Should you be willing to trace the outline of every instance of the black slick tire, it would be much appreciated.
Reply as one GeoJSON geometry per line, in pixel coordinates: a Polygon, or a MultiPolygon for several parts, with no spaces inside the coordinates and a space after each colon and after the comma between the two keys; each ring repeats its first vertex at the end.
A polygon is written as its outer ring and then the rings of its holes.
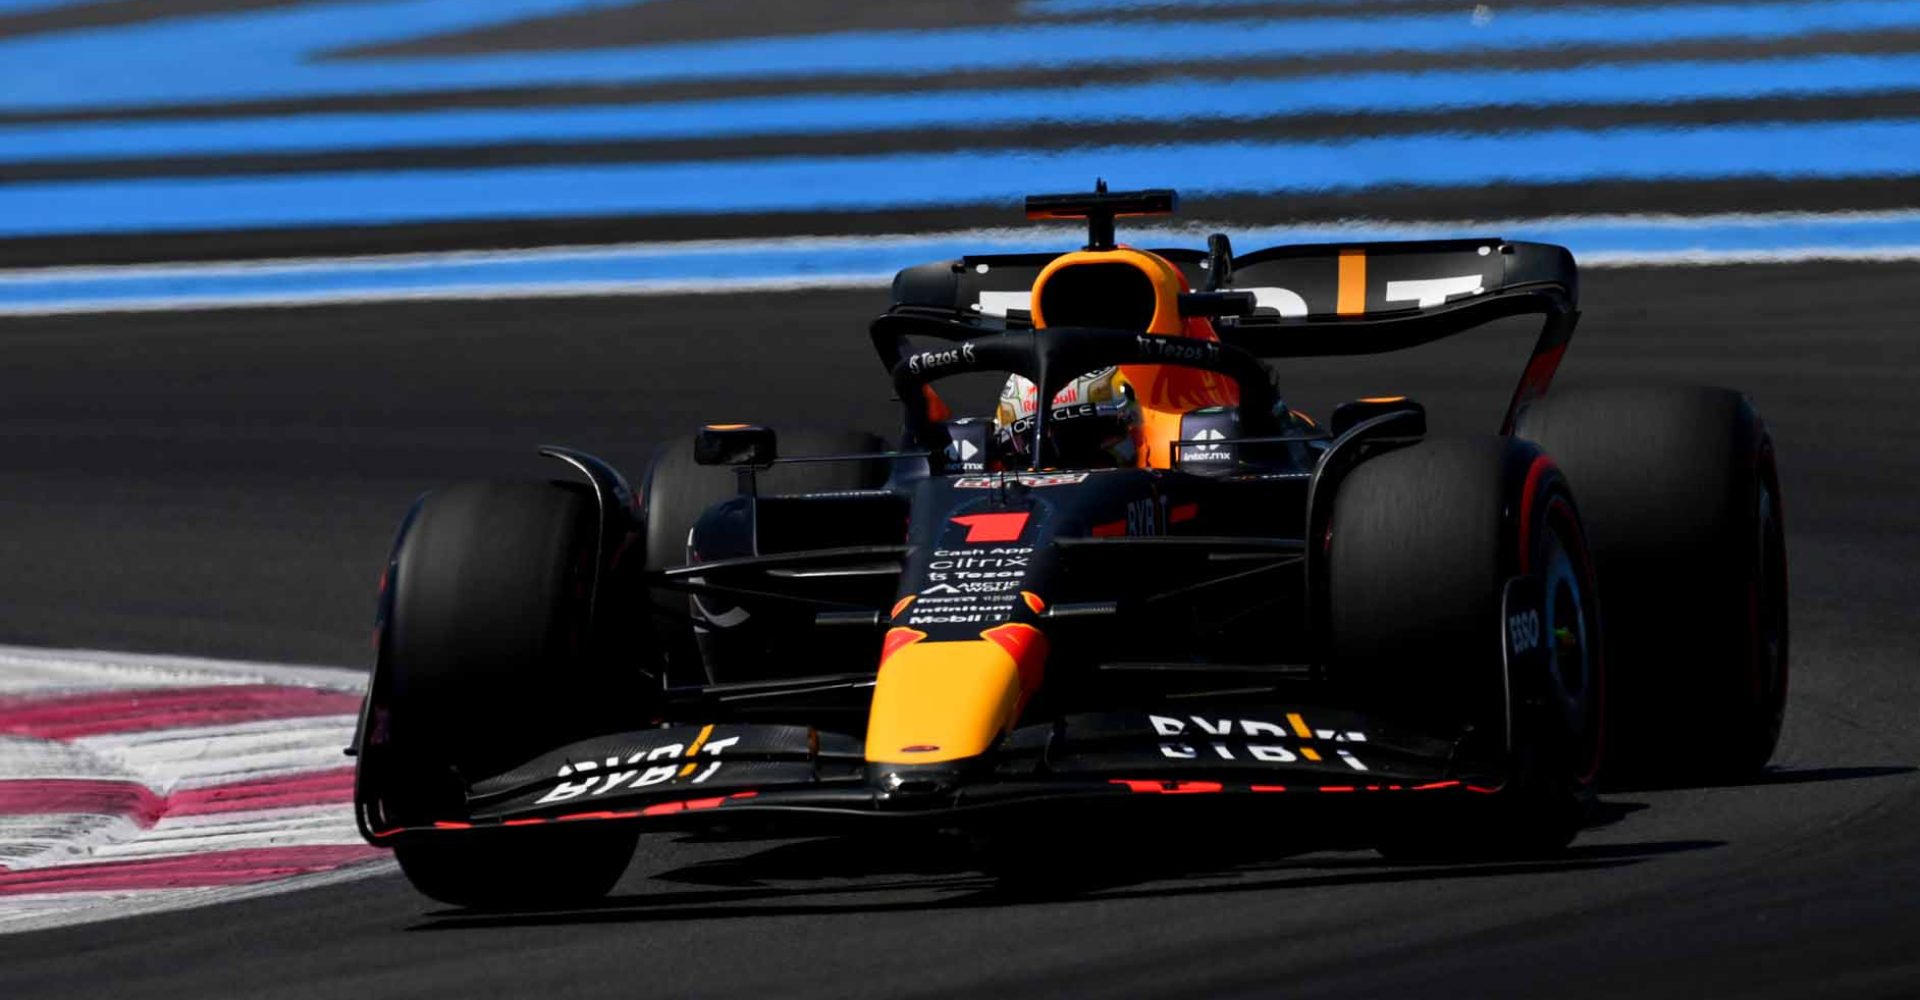
{"type": "Polygon", "coordinates": [[[1557,460],[1580,496],[1596,564],[1607,595],[1606,639],[1615,664],[1614,777],[1640,785],[1743,780],[1767,765],[1779,740],[1788,687],[1788,620],[1784,517],[1772,439],[1751,404],[1736,391],[1701,387],[1645,387],[1574,391],[1536,401],[1520,415],[1515,433],[1537,442],[1557,460]]]}
{"type": "MultiPolygon", "coordinates": [[[[617,668],[592,657],[587,617],[597,515],[592,500],[572,486],[542,482],[479,482],[453,486],[427,495],[399,545],[377,671],[384,743],[378,748],[385,806],[408,826],[462,817],[464,784],[511,768],[566,743],[635,725],[617,668]]],[[[402,871],[419,891],[442,902],[475,907],[529,907],[577,903],[602,896],[617,882],[631,858],[637,835],[629,829],[584,824],[508,831],[451,831],[399,843],[395,852],[402,871]]]]}
{"type": "Polygon", "coordinates": [[[1551,461],[1532,445],[1497,437],[1430,440],[1362,462],[1338,487],[1328,540],[1329,649],[1336,682],[1391,712],[1464,724],[1485,752],[1504,751],[1507,712],[1514,729],[1505,782],[1491,791],[1434,811],[1429,823],[1383,831],[1379,847],[1392,858],[1414,860],[1529,857],[1557,852],[1569,843],[1589,813],[1603,749],[1606,680],[1600,641],[1598,594],[1572,495],[1551,461]],[[1509,580],[1524,573],[1542,576],[1549,594],[1546,633],[1560,638],[1535,675],[1505,677],[1501,596],[1509,580]]]}

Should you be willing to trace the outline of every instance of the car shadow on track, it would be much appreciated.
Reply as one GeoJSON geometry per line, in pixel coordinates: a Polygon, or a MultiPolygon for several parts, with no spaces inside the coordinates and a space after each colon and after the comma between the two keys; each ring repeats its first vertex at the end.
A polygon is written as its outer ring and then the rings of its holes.
{"type": "Polygon", "coordinates": [[[1608,786],[1608,792],[1671,791],[1695,789],[1757,787],[1857,780],[1912,774],[1920,769],[1910,765],[1857,765],[1853,766],[1828,766],[1801,768],[1787,767],[1773,767],[1745,779],[1709,782],[1663,782],[1651,777],[1608,786]]]}
{"type": "Polygon", "coordinates": [[[1006,882],[980,873],[963,851],[911,850],[911,846],[869,838],[829,838],[783,844],[736,858],[705,862],[655,877],[713,887],[699,890],[615,895],[593,906],[561,910],[496,912],[451,909],[435,911],[408,930],[437,931],[495,927],[734,919],[750,917],[889,913],[1037,905],[1070,905],[1077,901],[1140,899],[1490,878],[1610,869],[1638,864],[1660,856],[1720,848],[1722,840],[1677,840],[1574,846],[1556,857],[1529,861],[1408,865],[1360,854],[1260,855],[1231,850],[1182,867],[1133,865],[1112,877],[1078,882],[1069,889],[1006,882]],[[793,887],[795,880],[845,880],[854,876],[859,882],[793,887]]]}

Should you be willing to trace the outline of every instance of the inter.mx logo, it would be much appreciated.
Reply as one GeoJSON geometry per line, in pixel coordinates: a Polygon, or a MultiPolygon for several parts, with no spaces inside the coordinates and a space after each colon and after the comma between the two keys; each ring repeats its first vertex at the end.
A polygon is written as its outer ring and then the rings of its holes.
{"type": "Polygon", "coordinates": [[[1192,440],[1205,443],[1185,446],[1182,458],[1187,461],[1223,461],[1229,457],[1226,444],[1217,443],[1226,441],[1226,436],[1221,430],[1209,428],[1198,432],[1192,440]]]}

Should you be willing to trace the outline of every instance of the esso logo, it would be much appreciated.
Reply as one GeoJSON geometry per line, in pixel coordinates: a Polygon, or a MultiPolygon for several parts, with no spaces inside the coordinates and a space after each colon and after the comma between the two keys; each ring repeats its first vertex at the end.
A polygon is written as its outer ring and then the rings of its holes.
{"type": "Polygon", "coordinates": [[[1541,646],[1541,621],[1537,611],[1529,610],[1519,614],[1509,615],[1507,622],[1509,633],[1510,648],[1516,653],[1526,653],[1541,646]]]}

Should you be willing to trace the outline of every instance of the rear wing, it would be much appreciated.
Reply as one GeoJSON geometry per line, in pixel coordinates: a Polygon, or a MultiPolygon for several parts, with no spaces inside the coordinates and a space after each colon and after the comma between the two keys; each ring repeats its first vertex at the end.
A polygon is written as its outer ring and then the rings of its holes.
{"type": "MultiPolygon", "coordinates": [[[[1471,239],[1280,246],[1232,256],[1191,249],[1151,249],[1181,269],[1192,286],[1252,295],[1252,313],[1214,324],[1221,340],[1261,358],[1362,355],[1409,348],[1509,316],[1538,314],[1545,322],[1509,409],[1502,433],[1509,433],[1519,408],[1545,392],[1577,322],[1578,274],[1572,254],[1561,246],[1486,238],[1471,239]]],[[[900,270],[893,283],[893,311],[979,324],[984,330],[1029,327],[1030,289],[1041,271],[1057,254],[976,255],[900,270]]]]}

